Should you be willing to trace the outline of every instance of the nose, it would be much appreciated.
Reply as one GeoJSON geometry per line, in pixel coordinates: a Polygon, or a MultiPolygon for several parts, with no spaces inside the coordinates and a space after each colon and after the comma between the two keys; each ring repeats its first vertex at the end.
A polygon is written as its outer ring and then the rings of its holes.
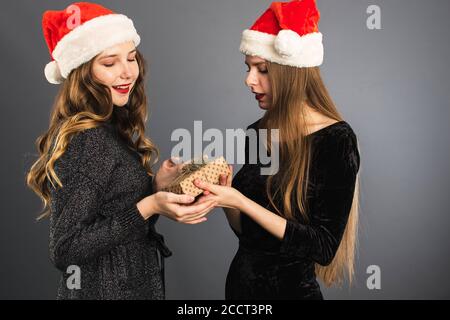
{"type": "Polygon", "coordinates": [[[122,69],[121,76],[123,79],[127,79],[132,77],[133,76],[130,66],[126,63],[124,63],[122,69]]]}
{"type": "Polygon", "coordinates": [[[258,83],[257,77],[256,76],[254,72],[250,71],[249,71],[247,76],[245,80],[245,82],[246,86],[250,88],[257,85],[258,83]]]}

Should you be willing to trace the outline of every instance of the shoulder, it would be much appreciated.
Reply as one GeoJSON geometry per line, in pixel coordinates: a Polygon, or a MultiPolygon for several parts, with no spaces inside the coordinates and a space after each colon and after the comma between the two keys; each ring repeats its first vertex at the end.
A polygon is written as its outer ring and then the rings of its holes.
{"type": "Polygon", "coordinates": [[[66,150],[67,154],[79,158],[88,158],[97,157],[111,153],[113,148],[114,138],[112,131],[108,127],[104,125],[99,126],[94,128],[87,129],[76,133],[71,137],[66,150]]]}
{"type": "Polygon", "coordinates": [[[313,150],[314,161],[319,164],[327,164],[331,169],[348,170],[356,172],[358,171],[360,164],[360,159],[358,139],[356,134],[351,125],[345,121],[341,121],[327,128],[314,137],[313,144],[313,150]]]}
{"type": "Polygon", "coordinates": [[[77,133],[78,136],[82,137],[85,141],[98,143],[104,140],[108,140],[113,138],[112,125],[108,124],[101,124],[96,127],[88,129],[86,129],[77,133]]]}
{"type": "MultiPolygon", "coordinates": [[[[93,128],[85,130],[79,133],[79,140],[81,140],[83,145],[84,152],[87,156],[92,155],[98,155],[99,152],[108,152],[112,151],[115,141],[114,136],[112,130],[109,126],[105,125],[100,125],[100,126],[93,128]]],[[[76,139],[73,143],[77,143],[76,139]]]]}
{"type": "Polygon", "coordinates": [[[324,128],[315,134],[313,134],[314,141],[313,142],[316,147],[317,148],[329,150],[334,150],[340,146],[345,145],[351,145],[356,148],[358,142],[357,136],[351,125],[345,121],[339,121],[324,128]]]}
{"type": "Polygon", "coordinates": [[[61,171],[65,171],[63,175],[76,172],[81,173],[93,180],[100,181],[107,176],[114,166],[117,152],[116,142],[112,130],[107,126],[101,125],[97,127],[88,129],[75,133],[71,138],[63,155],[58,159],[57,163],[61,171]]]}

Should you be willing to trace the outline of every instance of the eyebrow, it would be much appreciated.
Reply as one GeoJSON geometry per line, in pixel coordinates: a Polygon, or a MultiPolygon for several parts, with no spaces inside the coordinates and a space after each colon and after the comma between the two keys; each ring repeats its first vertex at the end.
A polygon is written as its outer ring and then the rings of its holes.
{"type": "MultiPolygon", "coordinates": [[[[260,63],[255,63],[251,65],[258,66],[264,64],[266,64],[266,62],[258,62],[260,63]]],[[[248,66],[250,65],[246,62],[244,63],[248,66]]]]}
{"type": "MultiPolygon", "coordinates": [[[[113,55],[109,55],[101,57],[98,59],[110,58],[118,56],[118,54],[111,54],[113,55]]],[[[133,50],[128,53],[129,54],[136,52],[136,49],[133,50]]]]}

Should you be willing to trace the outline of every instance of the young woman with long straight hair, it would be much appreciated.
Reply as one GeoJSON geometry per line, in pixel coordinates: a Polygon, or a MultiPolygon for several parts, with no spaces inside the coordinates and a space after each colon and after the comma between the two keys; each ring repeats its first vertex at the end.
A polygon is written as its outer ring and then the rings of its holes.
{"type": "MultiPolygon", "coordinates": [[[[215,199],[224,208],[229,222],[239,239],[239,248],[231,264],[226,283],[226,299],[323,299],[317,276],[328,286],[340,283],[346,276],[351,283],[353,277],[358,218],[358,175],[360,160],[356,135],[338,111],[322,80],[319,67],[323,59],[322,35],[318,30],[319,13],[314,0],[286,2],[274,2],[249,30],[244,31],[240,49],[245,55],[245,62],[248,67],[247,85],[257,100],[260,108],[266,111],[263,117],[248,127],[255,129],[278,129],[280,165],[277,173],[270,176],[261,175],[262,163],[246,163],[232,180],[232,175],[221,177],[221,185],[217,186],[201,181],[196,181],[196,185],[205,190],[202,200],[215,199]]],[[[245,159],[249,159],[249,147],[247,143],[245,159]]],[[[271,147],[269,138],[265,145],[271,147]]]]}

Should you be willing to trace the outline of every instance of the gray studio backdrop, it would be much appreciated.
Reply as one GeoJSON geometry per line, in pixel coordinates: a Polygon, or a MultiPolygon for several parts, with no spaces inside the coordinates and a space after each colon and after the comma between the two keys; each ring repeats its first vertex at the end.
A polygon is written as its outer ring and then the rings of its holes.
{"type": "MultiPolygon", "coordinates": [[[[320,29],[324,36],[325,58],[322,70],[326,83],[340,110],[358,136],[361,150],[361,225],[356,284],[351,288],[331,289],[323,288],[325,299],[407,299],[450,298],[449,221],[450,154],[449,147],[449,65],[450,47],[448,42],[450,1],[317,0],[322,19],[320,29]],[[381,30],[367,29],[367,7],[376,4],[381,10],[381,30]],[[370,290],[366,284],[368,266],[379,266],[381,273],[381,288],[370,290]]],[[[258,0],[185,0],[137,1],[97,1],[133,18],[142,38],[141,48],[150,65],[148,89],[151,114],[147,127],[149,136],[159,145],[163,158],[167,158],[175,142],[170,141],[171,132],[178,127],[193,130],[194,120],[203,120],[203,128],[243,128],[263,115],[244,83],[246,67],[238,50],[241,31],[250,26],[271,2],[258,0]]],[[[17,1],[4,2],[0,14],[1,56],[1,132],[0,299],[54,299],[59,275],[48,259],[48,221],[37,223],[34,219],[41,207],[40,201],[24,184],[25,175],[36,153],[33,141],[48,127],[49,113],[57,87],[46,82],[42,70],[50,58],[42,36],[40,22],[44,9],[64,9],[70,1],[17,1]]],[[[158,228],[175,254],[166,262],[167,295],[168,299],[223,299],[227,270],[237,247],[237,240],[231,231],[221,210],[214,210],[207,223],[195,226],[180,225],[161,217],[158,228]]]]}

